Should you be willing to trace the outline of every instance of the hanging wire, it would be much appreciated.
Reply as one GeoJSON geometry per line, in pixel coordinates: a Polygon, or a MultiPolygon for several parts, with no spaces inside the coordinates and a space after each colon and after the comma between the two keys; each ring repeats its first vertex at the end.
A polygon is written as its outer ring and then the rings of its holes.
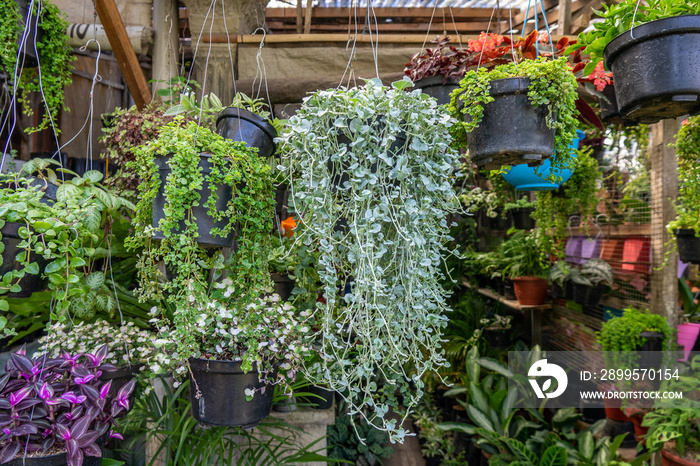
{"type": "Polygon", "coordinates": [[[454,27],[455,33],[456,34],[460,49],[463,49],[463,45],[461,40],[461,36],[458,31],[456,23],[451,6],[448,6],[452,20],[452,23],[454,27]]]}
{"type": "Polygon", "coordinates": [[[633,40],[634,38],[633,32],[635,27],[634,23],[635,23],[636,14],[640,5],[641,0],[638,0],[633,14],[632,22],[630,30],[630,35],[633,40]]]}
{"type": "Polygon", "coordinates": [[[355,59],[356,53],[356,46],[358,34],[357,4],[356,0],[352,0],[350,10],[354,12],[354,18],[350,18],[349,27],[354,23],[354,35],[348,38],[345,50],[347,61],[346,67],[340,80],[339,84],[335,89],[339,89],[343,84],[346,74],[348,77],[348,88],[349,86],[351,78],[355,85],[357,84],[355,78],[354,68],[351,62],[355,59]],[[349,47],[352,42],[352,48],[349,47]]]}

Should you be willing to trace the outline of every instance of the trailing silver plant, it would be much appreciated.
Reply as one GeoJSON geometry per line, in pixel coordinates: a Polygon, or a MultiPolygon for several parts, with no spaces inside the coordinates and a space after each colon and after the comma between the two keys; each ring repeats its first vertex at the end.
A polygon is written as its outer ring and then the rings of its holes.
{"type": "Polygon", "coordinates": [[[316,302],[317,341],[321,348],[321,361],[305,369],[316,384],[325,384],[345,397],[351,416],[358,413],[376,428],[388,432],[392,441],[402,442],[407,433],[400,425],[424,393],[423,375],[449,365],[443,357],[442,330],[447,324],[446,292],[439,282],[444,245],[450,240],[447,214],[460,208],[449,177],[458,165],[458,154],[450,148],[451,138],[448,130],[454,121],[435,100],[417,91],[405,91],[413,83],[407,77],[387,88],[374,78],[360,88],[319,91],[307,97],[282,138],[283,166],[291,180],[290,203],[304,224],[302,236],[296,240],[320,251],[318,270],[324,302],[316,302]],[[389,410],[399,414],[399,420],[388,417],[389,410]]]}

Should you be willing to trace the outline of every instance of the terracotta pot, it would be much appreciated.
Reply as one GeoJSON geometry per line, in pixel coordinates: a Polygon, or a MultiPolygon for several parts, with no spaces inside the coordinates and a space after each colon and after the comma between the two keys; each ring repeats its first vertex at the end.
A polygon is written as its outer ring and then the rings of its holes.
{"type": "MultiPolygon", "coordinates": [[[[612,399],[604,398],[603,401],[606,417],[611,420],[623,422],[630,422],[631,420],[621,409],[621,399],[612,399]]],[[[597,385],[598,391],[605,392],[616,391],[616,389],[611,383],[606,383],[597,385]]]]}
{"type": "Polygon", "coordinates": [[[696,466],[700,465],[700,462],[695,462],[686,460],[675,455],[666,450],[661,451],[662,462],[662,466],[696,466]]]}
{"type": "Polygon", "coordinates": [[[603,239],[601,247],[601,253],[600,257],[611,265],[615,271],[622,271],[622,265],[620,264],[623,255],[624,241],[619,239],[603,239]]]}
{"type": "Polygon", "coordinates": [[[639,442],[641,442],[643,437],[648,433],[649,427],[642,426],[642,422],[645,416],[639,416],[635,415],[630,418],[634,426],[635,434],[635,439],[639,442]]]}
{"type": "Polygon", "coordinates": [[[524,305],[541,305],[545,303],[548,284],[546,280],[536,277],[518,277],[513,279],[515,294],[519,304],[524,305]]]}

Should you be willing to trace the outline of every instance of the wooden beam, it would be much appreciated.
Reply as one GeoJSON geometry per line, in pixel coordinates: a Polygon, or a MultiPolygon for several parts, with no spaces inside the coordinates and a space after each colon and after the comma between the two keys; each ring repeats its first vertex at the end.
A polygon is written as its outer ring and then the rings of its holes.
{"type": "MultiPolygon", "coordinates": [[[[266,44],[278,44],[283,47],[284,44],[315,43],[347,43],[348,40],[353,38],[353,34],[341,33],[327,33],[323,34],[273,34],[267,35],[265,40],[266,44]]],[[[382,44],[387,44],[391,43],[400,44],[422,44],[425,39],[425,34],[383,34],[380,39],[382,44]]],[[[230,43],[236,42],[240,44],[253,44],[257,47],[260,43],[260,35],[240,35],[231,37],[230,43]]],[[[459,39],[464,44],[471,39],[478,40],[478,34],[466,34],[464,35],[459,35],[459,39]]],[[[370,43],[370,39],[369,35],[357,34],[357,43],[370,43]]],[[[450,42],[456,44],[459,42],[457,37],[453,35],[450,42]]],[[[563,36],[553,35],[552,39],[555,43],[563,36]]],[[[576,39],[576,36],[568,36],[570,40],[576,39]]],[[[373,36],[372,40],[376,41],[376,37],[373,36]]],[[[205,40],[204,35],[202,40],[205,40]]]]}
{"type": "MultiPolygon", "coordinates": [[[[406,7],[396,8],[389,8],[382,7],[373,9],[372,14],[378,18],[405,18],[422,19],[429,20],[433,15],[433,8],[410,8],[406,7]]],[[[493,12],[493,17],[496,18],[498,13],[489,8],[452,8],[452,15],[450,15],[449,9],[438,8],[435,17],[437,17],[439,12],[442,18],[441,9],[446,11],[445,17],[451,20],[453,15],[456,22],[475,19],[491,18],[493,12]]],[[[354,9],[348,8],[322,7],[313,7],[313,17],[318,19],[339,18],[343,18],[347,19],[349,12],[352,16],[354,9]]],[[[266,8],[266,19],[276,19],[285,18],[291,16],[288,8],[266,8]]],[[[503,18],[507,18],[509,14],[509,9],[500,8],[500,13],[503,18]]],[[[520,13],[520,9],[512,9],[510,14],[514,16],[520,13]]],[[[358,15],[361,16],[361,9],[358,9],[358,15]]]]}
{"type": "MultiPolygon", "coordinates": [[[[302,0],[297,0],[296,7],[296,33],[301,35],[303,26],[302,17],[302,0]]],[[[271,15],[271,9],[266,9],[266,18],[271,15]]],[[[286,13],[286,8],[285,11],[286,13]]]]}
{"type": "Polygon", "coordinates": [[[313,4],[313,0],[306,0],[307,2],[305,13],[304,33],[309,34],[311,30],[312,10],[313,4]]]}
{"type": "Polygon", "coordinates": [[[151,93],[144,75],[129,39],[120,14],[114,0],[95,0],[96,11],[101,21],[129,90],[132,95],[137,108],[141,109],[152,100],[151,93]]]}
{"type": "MultiPolygon", "coordinates": [[[[400,23],[380,23],[378,26],[379,32],[404,32],[408,34],[428,31],[429,23],[408,23],[404,24],[400,23]]],[[[455,23],[452,27],[453,33],[455,28],[462,33],[472,33],[477,35],[488,27],[488,22],[478,23],[455,23]]],[[[329,33],[347,31],[349,26],[346,24],[314,24],[310,32],[317,33],[329,33]]],[[[295,24],[287,24],[277,21],[266,21],[266,24],[272,32],[285,34],[295,30],[295,24]]],[[[433,23],[430,29],[436,35],[442,35],[443,29],[442,24],[437,24],[433,23]]],[[[496,25],[495,21],[491,23],[492,30],[496,25]]],[[[500,24],[507,28],[507,23],[503,22],[500,24]]],[[[362,30],[362,24],[357,27],[362,30]]],[[[373,24],[372,31],[376,30],[373,24]]],[[[451,36],[455,34],[447,34],[451,36]]],[[[384,39],[380,37],[380,40],[384,39]]]]}
{"type": "Polygon", "coordinates": [[[571,34],[572,12],[572,0],[559,0],[559,13],[558,28],[558,32],[562,34],[571,34]]]}

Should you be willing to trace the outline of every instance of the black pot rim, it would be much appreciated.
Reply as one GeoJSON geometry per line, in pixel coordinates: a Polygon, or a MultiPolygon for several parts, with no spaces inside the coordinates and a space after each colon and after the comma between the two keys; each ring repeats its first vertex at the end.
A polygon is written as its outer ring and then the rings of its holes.
{"type": "Polygon", "coordinates": [[[678,237],[697,237],[699,241],[700,240],[700,236],[697,236],[694,229],[691,229],[683,228],[681,229],[676,229],[674,230],[674,234],[678,237]]]}
{"type": "MultiPolygon", "coordinates": [[[[190,367],[193,371],[199,371],[212,373],[233,374],[238,374],[242,375],[245,374],[241,369],[242,361],[218,360],[214,359],[192,358],[188,359],[190,367]]],[[[248,374],[254,373],[258,373],[258,368],[256,363],[254,362],[252,370],[247,373],[248,374]]]]}
{"type": "Polygon", "coordinates": [[[445,82],[445,75],[440,74],[428,77],[425,77],[415,81],[413,87],[416,89],[421,89],[430,87],[447,86],[445,87],[451,86],[455,87],[459,86],[460,79],[456,78],[448,78],[445,82]]]}
{"type": "Polygon", "coordinates": [[[130,376],[132,376],[139,371],[138,368],[139,364],[135,363],[130,366],[120,366],[114,371],[102,371],[102,376],[99,378],[102,380],[108,380],[130,376]]]}
{"type": "Polygon", "coordinates": [[[604,49],[604,58],[606,66],[611,69],[611,64],[620,53],[633,46],[645,41],[660,37],[671,35],[687,33],[700,33],[700,15],[682,15],[657,20],[642,24],[624,32],[611,40],[604,49]]]}
{"type": "Polygon", "coordinates": [[[216,122],[217,127],[221,119],[228,118],[239,118],[247,121],[255,125],[263,131],[273,140],[277,137],[277,133],[274,127],[257,114],[241,108],[235,107],[227,107],[218,115],[216,122]]]}
{"type": "Polygon", "coordinates": [[[526,77],[511,77],[507,78],[497,79],[490,82],[490,94],[492,97],[513,94],[520,94],[527,93],[531,80],[526,77]]]}

